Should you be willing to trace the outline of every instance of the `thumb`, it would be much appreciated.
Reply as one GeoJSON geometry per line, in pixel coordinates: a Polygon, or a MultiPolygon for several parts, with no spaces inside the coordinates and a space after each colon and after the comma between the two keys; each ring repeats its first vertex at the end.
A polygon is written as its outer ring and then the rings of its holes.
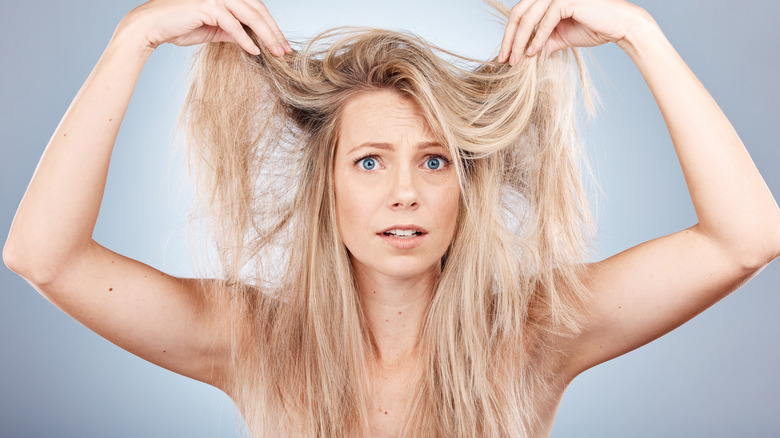
{"type": "Polygon", "coordinates": [[[562,41],[556,31],[549,37],[544,46],[544,51],[551,54],[568,47],[568,45],[562,41]]]}

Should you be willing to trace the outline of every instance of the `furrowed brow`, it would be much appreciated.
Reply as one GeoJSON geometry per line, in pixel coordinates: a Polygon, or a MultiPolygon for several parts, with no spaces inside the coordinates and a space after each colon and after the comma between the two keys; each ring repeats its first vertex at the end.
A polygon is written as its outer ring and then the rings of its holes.
{"type": "Polygon", "coordinates": [[[431,142],[422,142],[417,145],[417,149],[419,150],[423,150],[433,148],[441,148],[446,149],[445,146],[438,142],[434,141],[429,141],[431,142]]]}
{"type": "MultiPolygon", "coordinates": [[[[393,145],[389,143],[377,142],[365,142],[349,150],[348,155],[359,149],[364,148],[375,148],[379,149],[392,151],[394,149],[393,145]]],[[[434,141],[430,141],[426,142],[422,142],[417,144],[417,150],[422,150],[435,148],[439,148],[446,149],[441,143],[434,141]]]]}
{"type": "Polygon", "coordinates": [[[370,147],[386,150],[392,150],[394,149],[392,145],[388,143],[374,142],[365,142],[349,150],[348,155],[355,151],[361,148],[370,147]]]}

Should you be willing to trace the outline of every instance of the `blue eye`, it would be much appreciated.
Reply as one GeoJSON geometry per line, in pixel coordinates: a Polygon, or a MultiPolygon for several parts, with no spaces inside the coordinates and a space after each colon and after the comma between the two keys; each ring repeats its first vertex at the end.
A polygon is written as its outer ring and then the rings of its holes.
{"type": "Polygon", "coordinates": [[[428,168],[432,170],[437,170],[441,168],[443,163],[441,159],[437,157],[432,157],[428,159],[426,163],[428,168]]]}
{"type": "Polygon", "coordinates": [[[376,165],[377,164],[375,159],[370,157],[367,157],[360,160],[359,159],[359,164],[362,169],[365,170],[371,170],[375,169],[376,165]]]}

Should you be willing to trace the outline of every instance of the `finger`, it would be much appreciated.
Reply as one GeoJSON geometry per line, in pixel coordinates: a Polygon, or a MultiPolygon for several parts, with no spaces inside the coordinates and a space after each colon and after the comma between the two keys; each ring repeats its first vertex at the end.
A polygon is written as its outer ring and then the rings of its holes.
{"type": "Polygon", "coordinates": [[[238,19],[226,10],[222,9],[214,11],[214,16],[216,20],[216,24],[247,52],[254,55],[260,55],[260,50],[245,31],[238,19]]]}
{"type": "Polygon", "coordinates": [[[561,50],[569,48],[570,44],[564,39],[563,35],[571,34],[573,30],[576,30],[576,22],[573,18],[574,13],[573,10],[563,10],[560,16],[569,18],[562,18],[554,29],[544,45],[544,50],[549,54],[551,54],[561,50]]]}
{"type": "Polygon", "coordinates": [[[547,11],[537,28],[536,33],[527,50],[526,55],[531,56],[535,55],[545,44],[550,36],[562,19],[560,10],[552,5],[547,11]]]}
{"type": "Polygon", "coordinates": [[[568,47],[563,41],[558,34],[557,28],[549,38],[544,45],[544,50],[549,54],[551,54],[568,47]]]}
{"type": "Polygon", "coordinates": [[[512,46],[512,53],[509,60],[511,65],[515,65],[524,54],[531,35],[535,28],[547,11],[550,1],[546,0],[535,3],[528,9],[519,22],[517,33],[515,35],[512,46]]]}
{"type": "Polygon", "coordinates": [[[249,3],[256,6],[264,17],[272,33],[274,33],[283,49],[288,53],[292,52],[292,48],[277,24],[276,21],[270,13],[265,4],[256,0],[244,0],[249,3]]]}
{"type": "Polygon", "coordinates": [[[513,7],[508,18],[507,26],[504,33],[498,57],[498,62],[505,62],[509,57],[511,52],[512,42],[516,33],[520,20],[524,13],[533,2],[533,0],[522,0],[513,7]]]}
{"type": "Polygon", "coordinates": [[[255,0],[235,0],[229,2],[226,6],[237,18],[248,26],[255,34],[269,49],[275,56],[283,56],[287,51],[288,43],[267,9],[263,3],[255,0]]]}

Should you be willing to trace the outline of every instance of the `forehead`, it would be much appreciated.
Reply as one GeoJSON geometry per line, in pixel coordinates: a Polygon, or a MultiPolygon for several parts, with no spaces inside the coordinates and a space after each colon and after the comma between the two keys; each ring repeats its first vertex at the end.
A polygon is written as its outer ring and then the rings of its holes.
{"type": "Polygon", "coordinates": [[[362,93],[351,97],[346,103],[343,109],[339,126],[339,144],[347,146],[360,144],[366,142],[379,142],[398,143],[407,140],[413,143],[424,141],[434,141],[434,136],[420,108],[412,99],[403,97],[398,92],[382,90],[362,93]]]}

